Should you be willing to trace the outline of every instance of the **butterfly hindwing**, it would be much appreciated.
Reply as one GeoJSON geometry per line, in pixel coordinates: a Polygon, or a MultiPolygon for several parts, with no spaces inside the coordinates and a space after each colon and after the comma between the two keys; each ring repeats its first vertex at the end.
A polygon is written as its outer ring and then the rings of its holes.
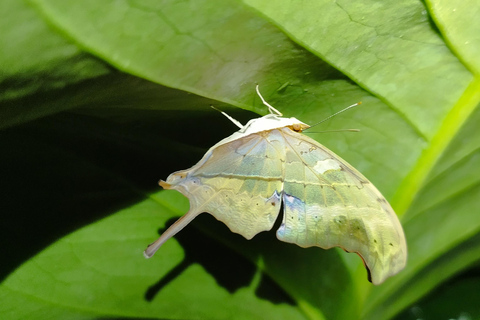
{"type": "Polygon", "coordinates": [[[273,137],[272,141],[260,134],[253,134],[238,140],[234,140],[211,149],[198,164],[187,170],[177,172],[171,175],[185,178],[177,179],[175,183],[171,183],[172,178],[167,179],[172,188],[182,192],[190,201],[190,212],[208,212],[227,225],[232,231],[240,234],[249,239],[261,231],[270,230],[278,216],[281,203],[281,192],[283,177],[283,147],[282,140],[273,137]]]}

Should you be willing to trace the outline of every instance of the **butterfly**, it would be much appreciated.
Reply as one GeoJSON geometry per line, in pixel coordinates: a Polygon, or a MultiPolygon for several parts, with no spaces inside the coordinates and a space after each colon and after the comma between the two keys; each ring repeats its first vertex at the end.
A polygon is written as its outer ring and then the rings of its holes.
{"type": "Polygon", "coordinates": [[[372,183],[348,163],[319,143],[300,132],[311,127],[295,118],[287,118],[264,100],[257,86],[256,90],[262,101],[268,107],[270,114],[254,119],[243,125],[222,111],[222,113],[241,129],[211,147],[199,162],[191,168],[172,173],[165,181],[160,180],[159,184],[165,189],[173,189],[179,191],[189,199],[190,209],[145,250],[144,255],[149,258],[170,238],[182,229],[202,212],[207,212],[226,224],[231,231],[250,239],[260,232],[270,230],[277,219],[283,203],[283,220],[276,234],[279,240],[305,247],[317,246],[326,249],[338,246],[348,252],[355,252],[361,257],[367,270],[369,279],[373,284],[379,284],[405,267],[407,258],[407,248],[403,229],[392,207],[372,183]]]}

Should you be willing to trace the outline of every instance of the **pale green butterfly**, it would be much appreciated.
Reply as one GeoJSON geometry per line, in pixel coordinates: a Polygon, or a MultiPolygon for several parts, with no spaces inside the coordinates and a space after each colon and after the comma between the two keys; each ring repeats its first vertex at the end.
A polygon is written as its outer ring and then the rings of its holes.
{"type": "Polygon", "coordinates": [[[286,118],[263,99],[257,87],[257,93],[268,108],[271,114],[249,121],[245,126],[223,112],[240,130],[211,147],[201,160],[190,169],[174,172],[165,180],[158,183],[165,189],[176,189],[190,200],[190,210],[165,231],[158,240],[148,246],[144,253],[145,257],[151,258],[164,242],[177,233],[202,212],[207,212],[226,224],[232,232],[238,233],[249,239],[262,231],[270,230],[273,226],[283,203],[283,220],[276,234],[278,239],[304,247],[317,246],[323,248],[342,247],[345,251],[357,253],[363,260],[373,284],[379,284],[405,267],[407,256],[406,241],[402,227],[391,206],[376,188],[358,171],[323,145],[300,133],[310,126],[294,118],[286,118]]]}

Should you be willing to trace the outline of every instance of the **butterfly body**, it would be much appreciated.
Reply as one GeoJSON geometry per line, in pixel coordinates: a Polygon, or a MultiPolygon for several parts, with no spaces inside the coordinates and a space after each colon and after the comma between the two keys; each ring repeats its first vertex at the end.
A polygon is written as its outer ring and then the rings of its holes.
{"type": "Polygon", "coordinates": [[[167,240],[202,212],[207,212],[226,224],[232,232],[238,233],[249,239],[260,232],[270,230],[277,219],[283,202],[283,220],[277,232],[277,239],[304,247],[317,246],[324,248],[342,247],[345,251],[359,253],[365,264],[372,282],[378,284],[405,267],[407,251],[405,239],[402,228],[394,211],[378,190],[359,172],[338,156],[316,141],[301,133],[308,125],[294,118],[285,118],[273,113],[250,121],[238,131],[213,146],[196,165],[189,169],[175,172],[159,184],[164,188],[178,190],[190,200],[190,210],[164,233],[159,239],[147,248],[144,256],[149,257],[167,240]]]}

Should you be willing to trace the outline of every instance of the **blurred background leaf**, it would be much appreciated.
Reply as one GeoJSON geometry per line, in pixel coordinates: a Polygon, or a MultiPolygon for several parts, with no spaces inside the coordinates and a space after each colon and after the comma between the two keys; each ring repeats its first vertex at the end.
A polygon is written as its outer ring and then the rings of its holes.
{"type": "Polygon", "coordinates": [[[480,268],[479,164],[480,41],[479,3],[470,0],[454,3],[446,0],[424,1],[334,1],[280,0],[120,1],[4,0],[0,5],[0,135],[3,201],[0,239],[3,250],[0,291],[2,319],[95,319],[99,318],[220,319],[340,319],[437,318],[444,315],[450,318],[474,319],[479,317],[477,282],[480,268]],[[257,82],[266,99],[285,114],[313,124],[352,103],[362,101],[362,106],[323,124],[320,130],[358,128],[360,133],[310,134],[364,173],[390,201],[403,221],[409,247],[408,268],[376,288],[369,284],[359,257],[335,250],[305,249],[277,241],[273,232],[262,233],[248,242],[208,215],[202,215],[174,239],[170,240],[153,259],[144,260],[141,253],[147,244],[188,209],[188,201],[175,192],[158,191],[157,180],[194,164],[211,145],[235,131],[236,127],[208,106],[213,105],[243,122],[267,112],[253,90],[257,82]]]}

